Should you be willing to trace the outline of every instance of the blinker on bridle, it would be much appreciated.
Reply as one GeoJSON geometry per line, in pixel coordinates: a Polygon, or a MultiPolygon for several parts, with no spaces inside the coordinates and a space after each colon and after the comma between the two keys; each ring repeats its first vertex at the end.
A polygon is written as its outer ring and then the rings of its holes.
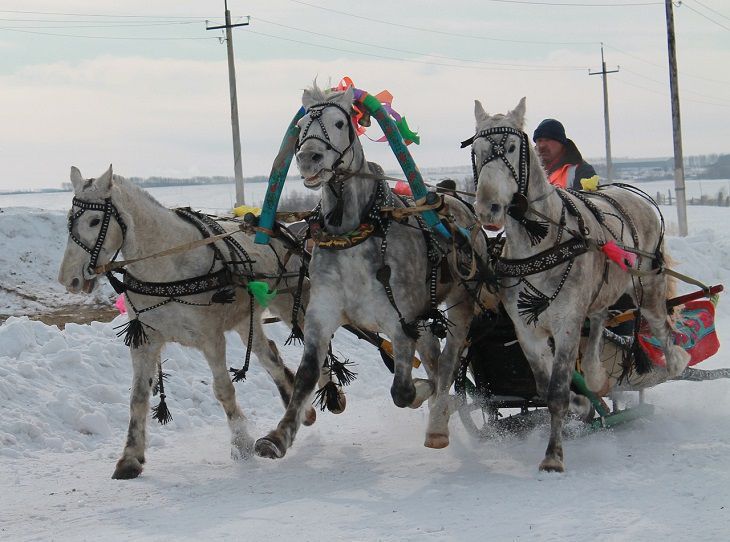
{"type": "MultiPolygon", "coordinates": [[[[96,275],[97,261],[106,238],[111,218],[114,217],[122,231],[123,240],[127,230],[126,225],[117,209],[112,202],[110,197],[105,199],[103,203],[91,202],[74,197],[72,201],[72,208],[78,206],[79,210],[70,214],[68,221],[68,229],[70,238],[85,251],[90,254],[90,260],[87,269],[91,275],[96,275]],[[73,232],[73,224],[88,210],[103,212],[99,234],[92,248],[83,243],[73,232]]],[[[112,259],[113,262],[121,249],[121,245],[112,259]]]]}

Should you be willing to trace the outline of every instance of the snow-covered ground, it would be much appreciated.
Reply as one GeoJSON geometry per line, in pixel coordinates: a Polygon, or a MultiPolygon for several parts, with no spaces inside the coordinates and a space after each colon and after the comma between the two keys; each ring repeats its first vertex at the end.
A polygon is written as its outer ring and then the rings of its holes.
{"type": "MultiPolygon", "coordinates": [[[[254,458],[240,463],[230,460],[227,422],[212,393],[208,366],[197,351],[171,345],[164,351],[167,400],[174,420],[166,426],[150,424],[146,469],[138,480],[118,481],[109,479],[125,439],[131,371],[128,351],[113,329],[125,321],[124,315],[109,323],[69,324],[63,330],[15,315],[0,325],[0,540],[459,540],[506,540],[717,541],[730,539],[730,380],[665,383],[647,392],[647,400],[656,406],[656,415],[615,429],[565,440],[567,474],[538,473],[547,437],[546,427],[522,436],[503,436],[487,441],[474,441],[454,415],[451,422],[451,446],[441,451],[422,447],[427,410],[396,409],[389,398],[390,376],[372,347],[340,331],[335,339],[336,349],[356,363],[357,379],[349,388],[347,410],[339,416],[321,412],[314,426],[302,428],[293,447],[281,461],[254,458]]],[[[0,313],[23,315],[74,302],[54,282],[65,242],[65,212],[5,207],[0,215],[0,313]]],[[[678,269],[708,283],[730,283],[730,242],[724,233],[730,223],[730,208],[689,207],[690,237],[667,239],[678,269]]],[[[258,437],[273,428],[283,410],[274,386],[254,358],[248,380],[236,385],[239,402],[250,421],[250,432],[258,437]]],[[[300,347],[283,345],[288,330],[278,323],[267,328],[292,368],[299,361],[300,347]]],[[[730,303],[721,299],[716,322],[722,344],[730,342],[730,303]]],[[[730,356],[722,346],[719,353],[698,367],[730,367],[730,356]]],[[[233,366],[245,353],[239,338],[229,337],[229,357],[233,366]]],[[[676,232],[675,208],[666,208],[669,233],[676,232]]],[[[108,289],[97,300],[109,299],[108,289]]]]}

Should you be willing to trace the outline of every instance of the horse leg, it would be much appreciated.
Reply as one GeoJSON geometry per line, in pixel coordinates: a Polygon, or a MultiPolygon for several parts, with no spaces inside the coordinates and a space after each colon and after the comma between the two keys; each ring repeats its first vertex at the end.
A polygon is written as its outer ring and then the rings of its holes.
{"type": "Polygon", "coordinates": [[[674,344],[673,329],[666,308],[666,276],[662,275],[648,276],[644,280],[643,297],[641,305],[641,314],[647,321],[653,335],[660,341],[665,357],[667,371],[669,378],[677,376],[686,368],[691,357],[683,348],[674,344]]]}
{"type": "Polygon", "coordinates": [[[572,329],[568,320],[561,334],[554,334],[555,346],[555,352],[547,399],[547,403],[551,418],[551,427],[549,440],[544,459],[539,466],[539,470],[551,472],[564,472],[562,437],[562,433],[565,415],[567,414],[571,400],[570,384],[578,351],[579,341],[579,322],[572,322],[572,329]]]}
{"type": "Polygon", "coordinates": [[[409,407],[417,408],[432,395],[435,388],[434,383],[427,379],[412,379],[413,358],[415,353],[416,342],[399,330],[393,335],[394,375],[391,390],[391,396],[395,405],[401,408],[409,407]]]}
{"type": "Polygon", "coordinates": [[[226,349],[225,336],[221,333],[206,338],[200,347],[207,361],[213,376],[213,386],[215,397],[221,404],[226,415],[231,434],[231,455],[233,459],[243,459],[250,457],[254,439],[248,434],[246,427],[246,420],[236,400],[235,388],[232,382],[226,364],[226,349]]]}
{"type": "Polygon", "coordinates": [[[257,440],[255,446],[255,453],[260,456],[273,459],[283,457],[288,449],[292,444],[302,420],[305,409],[305,403],[308,404],[315,386],[320,377],[325,358],[332,335],[339,326],[341,322],[337,319],[338,311],[333,311],[331,306],[317,307],[315,303],[310,303],[304,335],[304,350],[301,362],[295,376],[292,397],[282,418],[276,428],[263,437],[257,440]]]}
{"type": "MultiPolygon", "coordinates": [[[[288,405],[291,398],[294,380],[294,374],[285,364],[274,342],[268,339],[263,331],[259,315],[255,315],[251,349],[276,385],[284,406],[288,405]]],[[[236,328],[244,344],[248,344],[249,324],[249,319],[245,317],[236,328]]],[[[308,408],[303,424],[312,425],[316,419],[316,411],[312,408],[308,408]]]]}
{"type": "Polygon", "coordinates": [[[438,449],[448,446],[449,442],[449,431],[448,424],[451,410],[449,390],[453,384],[458,366],[458,360],[463,348],[473,313],[473,307],[471,303],[448,303],[453,306],[448,313],[448,318],[454,323],[449,328],[445,347],[439,358],[438,365],[438,373],[436,381],[435,399],[429,411],[429,421],[424,444],[426,447],[438,449]]]}
{"type": "Polygon", "coordinates": [[[160,354],[163,344],[162,340],[155,340],[150,332],[150,341],[136,348],[130,348],[133,370],[132,387],[130,397],[130,417],[126,442],[122,456],[118,461],[112,477],[114,479],[130,479],[138,477],[142,471],[145,460],[146,426],[147,415],[149,411],[149,400],[160,360],[160,354]]]}
{"type": "Polygon", "coordinates": [[[600,359],[600,355],[604,328],[608,313],[606,310],[590,316],[590,331],[583,354],[582,361],[582,365],[585,376],[586,383],[589,389],[601,396],[607,394],[609,385],[608,374],[600,359]]]}

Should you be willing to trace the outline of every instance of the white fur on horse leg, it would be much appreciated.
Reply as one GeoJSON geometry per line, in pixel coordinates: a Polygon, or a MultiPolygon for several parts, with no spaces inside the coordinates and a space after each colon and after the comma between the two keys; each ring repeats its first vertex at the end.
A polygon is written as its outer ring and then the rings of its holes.
{"type": "Polygon", "coordinates": [[[679,346],[675,345],[670,347],[669,347],[665,354],[666,365],[669,377],[675,377],[681,374],[688,365],[691,358],[691,355],[679,346]]]}
{"type": "Polygon", "coordinates": [[[231,431],[231,458],[235,461],[244,460],[252,458],[255,439],[248,433],[245,421],[245,419],[241,419],[234,422],[229,422],[229,426],[231,431]]]}
{"type": "Polygon", "coordinates": [[[407,406],[414,409],[418,408],[428,399],[432,396],[435,390],[435,385],[431,380],[425,379],[412,379],[416,390],[416,394],[412,403],[407,406]]]}
{"type": "Polygon", "coordinates": [[[603,332],[608,311],[604,311],[590,316],[590,330],[588,338],[586,342],[582,359],[582,367],[584,372],[586,384],[591,391],[601,396],[608,392],[610,386],[608,373],[600,360],[600,354],[603,341],[603,332]]]}

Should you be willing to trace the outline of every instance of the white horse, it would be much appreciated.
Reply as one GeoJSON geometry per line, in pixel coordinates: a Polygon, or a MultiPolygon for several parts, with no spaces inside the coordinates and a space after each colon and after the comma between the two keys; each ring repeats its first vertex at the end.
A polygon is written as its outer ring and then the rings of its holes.
{"type": "MultiPolygon", "coordinates": [[[[224,409],[232,435],[232,457],[243,458],[252,455],[253,441],[246,429],[246,420],[235,399],[235,391],[226,363],[225,331],[236,330],[246,345],[250,341],[251,349],[275,382],[284,404],[290,401],[294,376],[284,364],[274,343],[266,338],[261,323],[262,308],[244,287],[254,276],[273,287],[279,274],[296,271],[295,257],[287,264],[287,248],[280,239],[272,238],[271,246],[255,245],[249,235],[240,232],[231,237],[237,247],[224,241],[158,258],[144,260],[128,265],[125,277],[127,305],[130,313],[130,333],[127,337],[132,359],[133,379],[130,401],[130,418],[126,444],[112,477],[118,479],[135,478],[141,473],[145,459],[146,423],[151,391],[158,379],[161,351],[166,342],[176,342],[202,351],[212,371],[214,392],[224,409]],[[211,302],[216,295],[225,303],[211,302]]],[[[126,259],[138,258],[202,239],[201,227],[211,233],[210,225],[196,225],[192,213],[178,213],[162,206],[146,192],[123,178],[113,174],[111,166],[99,179],[85,180],[77,168],[71,167],[71,179],[75,193],[69,217],[69,237],[58,279],[71,292],[92,292],[96,283],[95,267],[111,262],[121,250],[126,259]]],[[[292,315],[292,295],[279,294],[270,303],[269,310],[287,323],[292,315]]],[[[306,412],[305,424],[313,423],[317,414],[310,406],[306,412]]],[[[228,231],[239,229],[236,222],[223,222],[222,227],[228,231]]],[[[281,278],[278,288],[286,288],[288,278],[281,278]]]]}
{"type": "MultiPolygon", "coordinates": [[[[299,121],[300,130],[296,160],[306,187],[315,190],[322,187],[321,213],[313,228],[315,245],[309,269],[311,292],[304,335],[304,352],[296,377],[292,399],[278,427],[256,442],[256,454],[271,458],[281,458],[292,444],[300,423],[303,408],[312,392],[326,354],[330,338],[341,325],[349,324],[372,331],[385,333],[393,342],[395,369],[391,395],[396,406],[416,408],[433,394],[425,443],[427,447],[440,448],[448,446],[449,389],[454,380],[456,364],[473,314],[474,298],[457,277],[457,270],[440,258],[453,246],[424,240],[432,236],[412,217],[403,221],[393,220],[381,213],[381,208],[405,207],[366,160],[352,121],[353,90],[325,93],[315,86],[304,91],[302,102],[308,113],[299,121]],[[412,379],[412,360],[416,348],[423,359],[429,379],[412,379]],[[436,309],[441,302],[446,302],[449,326],[436,309]],[[440,354],[440,346],[432,331],[447,337],[444,352],[440,354]]],[[[446,203],[454,223],[466,228],[475,228],[474,214],[460,201],[447,196],[446,203]]],[[[486,254],[485,239],[480,235],[474,238],[480,255],[486,254]]]]}
{"type": "MultiPolygon", "coordinates": [[[[500,294],[506,309],[514,323],[521,346],[532,368],[540,394],[546,398],[551,416],[551,435],[541,470],[563,472],[562,426],[569,407],[586,416],[590,408],[587,399],[570,392],[571,376],[575,366],[582,327],[587,317],[590,321],[590,333],[582,360],[588,387],[597,393],[606,388],[608,376],[599,358],[603,331],[609,308],[623,293],[630,293],[656,337],[662,342],[670,377],[679,375],[687,365],[690,356],[673,342],[666,306],[667,276],[660,271],[663,261],[663,225],[647,200],[624,188],[609,186],[592,193],[570,193],[549,184],[536,154],[523,130],[525,98],[508,114],[488,115],[478,100],[475,105],[476,135],[463,144],[471,143],[477,195],[476,210],[481,223],[490,230],[504,227],[506,242],[496,270],[500,280],[500,294]],[[640,279],[607,260],[608,246],[623,246],[639,254],[634,269],[643,273],[640,279]]],[[[632,260],[632,254],[619,251],[619,260],[632,260]]]]}

